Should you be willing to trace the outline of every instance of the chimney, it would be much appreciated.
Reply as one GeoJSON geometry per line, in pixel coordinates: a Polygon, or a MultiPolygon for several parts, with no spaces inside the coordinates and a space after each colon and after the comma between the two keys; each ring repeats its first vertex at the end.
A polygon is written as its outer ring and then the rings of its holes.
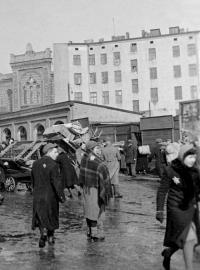
{"type": "Polygon", "coordinates": [[[130,37],[130,36],[129,32],[126,32],[126,39],[129,39],[130,37]]]}

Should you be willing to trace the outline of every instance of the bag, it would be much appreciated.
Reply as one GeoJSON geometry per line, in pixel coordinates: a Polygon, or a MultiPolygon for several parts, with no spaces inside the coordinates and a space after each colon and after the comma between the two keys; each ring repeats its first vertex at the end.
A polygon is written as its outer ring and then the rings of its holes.
{"type": "Polygon", "coordinates": [[[149,145],[141,145],[143,146],[139,146],[138,149],[139,153],[143,155],[146,155],[151,154],[149,145]]]}

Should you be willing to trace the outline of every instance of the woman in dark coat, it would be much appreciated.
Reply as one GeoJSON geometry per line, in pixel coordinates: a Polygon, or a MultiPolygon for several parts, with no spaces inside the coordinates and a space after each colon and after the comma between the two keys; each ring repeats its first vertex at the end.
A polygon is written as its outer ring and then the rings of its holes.
{"type": "Polygon", "coordinates": [[[156,217],[162,224],[163,220],[163,211],[166,194],[168,193],[167,206],[167,222],[164,243],[167,248],[163,250],[162,255],[164,256],[163,265],[165,269],[170,270],[170,257],[179,249],[183,249],[184,260],[187,270],[192,270],[193,248],[200,240],[199,229],[199,219],[196,205],[199,198],[200,186],[199,171],[195,168],[196,156],[196,151],[193,147],[193,145],[183,145],[180,149],[178,158],[172,161],[171,165],[164,168],[161,184],[158,190],[157,197],[157,212],[156,217]]]}

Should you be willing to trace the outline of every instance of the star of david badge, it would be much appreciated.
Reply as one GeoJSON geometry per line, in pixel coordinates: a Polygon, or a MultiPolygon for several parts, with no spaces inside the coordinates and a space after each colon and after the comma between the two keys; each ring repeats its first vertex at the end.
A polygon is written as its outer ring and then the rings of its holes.
{"type": "Polygon", "coordinates": [[[43,167],[44,168],[46,168],[46,164],[44,162],[43,167]]]}
{"type": "Polygon", "coordinates": [[[175,182],[174,183],[178,185],[180,183],[180,179],[175,176],[171,179],[175,182]]]}

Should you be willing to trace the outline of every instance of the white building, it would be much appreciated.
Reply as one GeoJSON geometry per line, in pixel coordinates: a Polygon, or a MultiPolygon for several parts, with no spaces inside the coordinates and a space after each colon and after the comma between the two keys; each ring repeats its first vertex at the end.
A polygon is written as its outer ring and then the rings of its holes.
{"type": "Polygon", "coordinates": [[[128,110],[139,111],[143,111],[152,115],[171,114],[175,115],[178,111],[179,107],[179,101],[200,98],[199,65],[200,31],[185,31],[177,27],[171,27],[168,34],[161,34],[160,29],[153,29],[148,33],[142,30],[142,37],[134,38],[130,38],[128,33],[124,36],[113,36],[111,41],[105,41],[101,38],[97,43],[90,40],[80,43],[58,43],[54,44],[54,74],[55,102],[60,102],[66,100],[76,100],[115,107],[128,110]]]}

